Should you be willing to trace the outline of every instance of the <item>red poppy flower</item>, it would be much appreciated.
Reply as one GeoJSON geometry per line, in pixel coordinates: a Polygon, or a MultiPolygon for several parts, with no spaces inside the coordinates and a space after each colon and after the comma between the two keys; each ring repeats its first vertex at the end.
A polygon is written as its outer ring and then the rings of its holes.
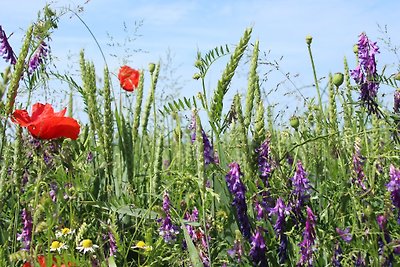
{"type": "Polygon", "coordinates": [[[80,127],[78,123],[75,119],[68,117],[64,117],[67,108],[55,113],[52,106],[49,104],[45,104],[37,103],[32,106],[32,115],[30,116],[26,110],[15,110],[11,118],[13,122],[18,123],[22,127],[27,127],[29,131],[35,138],[44,139],[54,139],[62,137],[70,138],[76,140],[78,136],[80,131],[80,127]]]}
{"type": "Polygon", "coordinates": [[[132,91],[137,88],[139,81],[140,76],[140,72],[137,70],[131,68],[131,67],[125,65],[120,68],[118,75],[118,78],[120,82],[120,84],[123,89],[127,91],[132,91]]]}
{"type": "MultiPolygon", "coordinates": [[[[63,267],[67,267],[65,266],[72,267],[76,266],[74,263],[68,262],[67,265],[63,263],[62,262],[60,266],[60,264],[56,258],[54,256],[53,258],[53,262],[51,266],[54,267],[59,267],[57,266],[63,267]]],[[[37,263],[38,263],[40,267],[47,267],[46,261],[46,257],[43,255],[38,255],[37,258],[37,263]]],[[[31,267],[35,266],[33,263],[33,266],[30,262],[26,262],[21,266],[24,267],[31,267]]]]}

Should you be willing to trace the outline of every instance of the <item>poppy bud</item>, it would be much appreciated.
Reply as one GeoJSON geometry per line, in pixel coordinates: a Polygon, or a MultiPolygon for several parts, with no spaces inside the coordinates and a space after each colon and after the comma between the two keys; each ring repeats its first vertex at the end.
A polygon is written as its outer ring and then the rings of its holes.
{"type": "Polygon", "coordinates": [[[152,73],[153,73],[155,69],[155,64],[153,63],[149,63],[148,67],[151,74],[152,73]]]}
{"type": "Polygon", "coordinates": [[[394,79],[400,81],[400,72],[394,75],[394,79]]]}
{"type": "Polygon", "coordinates": [[[195,73],[193,76],[193,79],[197,80],[202,77],[201,76],[199,73],[195,73]]]}
{"type": "Polygon", "coordinates": [[[290,123],[291,127],[292,127],[296,130],[298,129],[299,125],[299,118],[296,116],[292,116],[289,121],[290,121],[290,123]]]}
{"type": "Polygon", "coordinates": [[[342,73],[338,72],[339,73],[335,73],[332,79],[333,84],[337,87],[338,87],[343,84],[344,79],[344,75],[342,73]]]}
{"type": "Polygon", "coordinates": [[[308,35],[306,37],[306,41],[307,45],[310,45],[312,42],[312,38],[313,40],[312,36],[308,35]]]}

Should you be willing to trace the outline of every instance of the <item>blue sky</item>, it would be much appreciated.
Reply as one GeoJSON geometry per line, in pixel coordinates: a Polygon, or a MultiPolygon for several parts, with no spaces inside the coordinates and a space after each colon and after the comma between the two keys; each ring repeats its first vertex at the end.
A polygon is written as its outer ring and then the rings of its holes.
{"type": "MultiPolygon", "coordinates": [[[[381,48],[381,53],[378,58],[378,69],[384,64],[398,63],[398,59],[385,49],[385,45],[378,39],[384,36],[377,25],[386,26],[394,46],[400,44],[398,16],[396,11],[400,10],[400,1],[365,0],[361,1],[335,0],[329,1],[315,0],[283,0],[279,1],[265,0],[221,0],[187,1],[171,0],[167,1],[123,0],[91,0],[84,5],[84,0],[61,0],[54,2],[53,7],[82,5],[85,9],[80,15],[93,32],[104,51],[110,70],[116,74],[119,66],[127,60],[132,67],[146,68],[149,62],[165,61],[168,49],[172,58],[172,79],[177,78],[182,87],[179,95],[190,96],[200,91],[200,83],[191,79],[195,69],[193,65],[198,50],[204,53],[217,46],[226,44],[233,45],[237,43],[246,27],[254,27],[251,42],[259,39],[261,51],[268,52],[266,59],[270,61],[279,60],[280,71],[273,71],[263,86],[266,91],[272,90],[281,81],[285,79],[284,74],[290,72],[297,87],[306,95],[313,94],[313,89],[305,86],[312,84],[313,78],[305,40],[305,35],[313,35],[313,42],[312,46],[318,77],[325,77],[331,72],[343,71],[343,57],[347,57],[350,65],[354,67],[354,60],[352,48],[361,32],[365,31],[371,40],[376,40],[381,48]],[[123,31],[124,22],[132,37],[135,27],[139,22],[143,23],[138,29],[136,39],[129,44],[129,48],[143,50],[126,58],[122,48],[108,46],[111,34],[115,43],[123,43],[128,34],[123,31]],[[117,58],[109,55],[116,54],[117,58]]],[[[77,18],[67,15],[62,17],[58,29],[54,33],[51,45],[53,53],[71,73],[77,68],[77,55],[81,49],[85,49],[87,57],[95,62],[97,70],[101,71],[103,66],[101,55],[89,33],[77,18]]],[[[0,23],[8,34],[14,32],[10,42],[17,47],[27,25],[35,19],[38,11],[47,1],[3,0],[0,16],[0,23]]],[[[287,81],[275,92],[268,95],[268,102],[290,105],[294,98],[288,98],[285,94],[295,88],[287,81]]],[[[231,88],[231,92],[245,92],[247,66],[243,66],[239,71],[236,83],[231,88]]],[[[222,61],[214,70],[208,81],[209,90],[214,89],[219,75],[226,61],[222,61]]],[[[269,67],[261,64],[259,68],[260,75],[266,73],[269,67]]],[[[396,71],[397,65],[392,66],[388,70],[396,71]]]]}

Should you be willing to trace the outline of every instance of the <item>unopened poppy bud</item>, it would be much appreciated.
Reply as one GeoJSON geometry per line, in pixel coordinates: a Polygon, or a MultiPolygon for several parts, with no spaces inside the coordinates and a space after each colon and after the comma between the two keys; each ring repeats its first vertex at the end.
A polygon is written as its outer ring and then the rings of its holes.
{"type": "Polygon", "coordinates": [[[193,79],[197,80],[202,77],[201,76],[199,73],[195,73],[193,76],[193,79]]]}
{"type": "Polygon", "coordinates": [[[289,121],[290,121],[290,123],[291,127],[292,127],[296,130],[298,129],[299,125],[300,121],[299,123],[299,118],[296,116],[292,116],[289,121]]]}
{"type": "Polygon", "coordinates": [[[355,44],[353,47],[353,52],[356,54],[358,54],[358,44],[355,44]]]}
{"type": "Polygon", "coordinates": [[[344,79],[344,75],[342,73],[338,72],[339,73],[335,73],[332,79],[333,84],[337,87],[338,87],[343,84],[344,79]]]}
{"type": "Polygon", "coordinates": [[[202,65],[202,61],[200,60],[196,60],[194,65],[195,65],[196,68],[200,68],[202,65]]]}
{"type": "Polygon", "coordinates": [[[400,72],[394,75],[394,79],[400,81],[400,72]]]}
{"type": "Polygon", "coordinates": [[[305,39],[306,39],[307,46],[308,44],[309,46],[312,42],[312,38],[313,39],[311,35],[307,35],[305,39]]]}
{"type": "Polygon", "coordinates": [[[153,63],[149,63],[148,67],[151,74],[152,73],[153,73],[155,69],[155,64],[153,63]]]}

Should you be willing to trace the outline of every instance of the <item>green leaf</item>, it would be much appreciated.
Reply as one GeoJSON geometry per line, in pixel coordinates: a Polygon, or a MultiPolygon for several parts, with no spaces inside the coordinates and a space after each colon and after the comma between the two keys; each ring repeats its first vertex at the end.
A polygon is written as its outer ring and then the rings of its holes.
{"type": "Polygon", "coordinates": [[[189,254],[192,264],[195,267],[203,267],[203,264],[200,258],[197,250],[187,230],[183,221],[182,222],[182,227],[189,254]]]}

